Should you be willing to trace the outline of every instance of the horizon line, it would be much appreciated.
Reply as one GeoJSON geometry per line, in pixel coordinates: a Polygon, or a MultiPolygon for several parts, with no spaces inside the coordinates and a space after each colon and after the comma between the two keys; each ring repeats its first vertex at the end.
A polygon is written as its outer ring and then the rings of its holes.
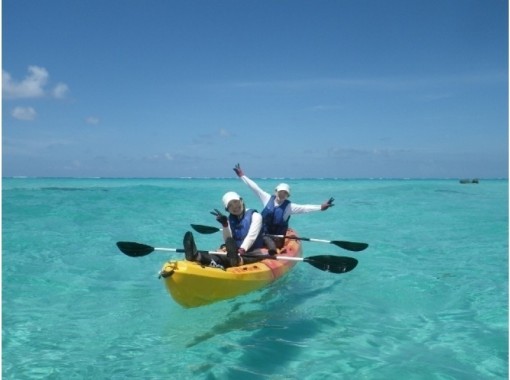
{"type": "MultiPolygon", "coordinates": [[[[250,177],[250,178],[262,180],[472,180],[476,179],[481,180],[508,180],[508,177],[436,177],[250,177]]],[[[213,179],[218,180],[239,179],[236,177],[193,177],[189,176],[169,177],[112,177],[90,176],[82,176],[78,177],[72,176],[2,176],[1,179],[120,179],[142,179],[146,180],[153,179],[163,180],[166,179],[173,180],[177,179],[182,180],[196,180],[213,179]]]]}

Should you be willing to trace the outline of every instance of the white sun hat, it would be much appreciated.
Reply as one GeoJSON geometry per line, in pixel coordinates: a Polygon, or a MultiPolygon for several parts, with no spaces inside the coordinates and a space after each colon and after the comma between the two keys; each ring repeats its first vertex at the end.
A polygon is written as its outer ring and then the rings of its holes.
{"type": "Polygon", "coordinates": [[[290,186],[288,184],[284,183],[280,183],[275,189],[276,192],[281,191],[286,191],[289,195],[289,197],[291,193],[290,190],[290,186]]]}
{"type": "Polygon", "coordinates": [[[228,208],[228,204],[233,200],[241,200],[241,198],[239,194],[235,192],[228,192],[224,194],[222,200],[225,208],[228,208]]]}

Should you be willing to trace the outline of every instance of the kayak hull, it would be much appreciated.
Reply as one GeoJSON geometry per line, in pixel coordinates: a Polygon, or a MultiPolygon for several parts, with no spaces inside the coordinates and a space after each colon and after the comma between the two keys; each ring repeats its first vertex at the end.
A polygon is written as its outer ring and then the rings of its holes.
{"type": "MultiPolygon", "coordinates": [[[[225,269],[226,270],[205,266],[199,263],[183,260],[166,262],[160,272],[168,291],[174,300],[182,306],[188,308],[197,307],[232,298],[263,288],[285,275],[295,265],[297,261],[266,259],[259,262],[225,269]]],[[[302,253],[301,241],[292,239],[285,239],[284,248],[284,256],[301,257],[302,253]]],[[[298,236],[294,230],[289,229],[286,236],[298,236]]]]}

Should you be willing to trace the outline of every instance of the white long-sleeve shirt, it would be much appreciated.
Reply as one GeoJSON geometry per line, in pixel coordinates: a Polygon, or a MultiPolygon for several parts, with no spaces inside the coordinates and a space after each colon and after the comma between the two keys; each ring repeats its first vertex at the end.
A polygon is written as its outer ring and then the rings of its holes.
{"type": "MultiPolygon", "coordinates": [[[[262,217],[260,213],[254,212],[252,216],[250,227],[247,235],[244,239],[240,247],[247,251],[252,247],[254,243],[257,238],[262,227],[262,217]]],[[[223,228],[223,236],[225,242],[228,237],[232,237],[232,232],[229,226],[223,228]]]]}
{"type": "MultiPolygon", "coordinates": [[[[312,212],[321,210],[321,205],[310,205],[312,204],[304,205],[296,204],[290,201],[290,207],[286,207],[283,217],[286,222],[292,214],[298,214],[312,212]]],[[[240,177],[242,181],[250,187],[262,203],[264,208],[268,203],[270,201],[271,195],[260,188],[254,181],[247,177],[244,175],[240,177]]],[[[277,207],[276,197],[274,202],[277,207]]]]}

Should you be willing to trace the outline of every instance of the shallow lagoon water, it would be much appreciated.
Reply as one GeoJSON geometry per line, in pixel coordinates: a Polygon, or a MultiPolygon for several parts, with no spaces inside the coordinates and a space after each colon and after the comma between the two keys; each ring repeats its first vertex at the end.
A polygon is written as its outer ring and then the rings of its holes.
{"type": "MultiPolygon", "coordinates": [[[[158,252],[139,258],[129,258],[116,249],[115,241],[130,240],[160,247],[181,248],[183,234],[192,224],[217,225],[209,210],[221,207],[221,195],[228,190],[239,191],[250,207],[262,210],[257,198],[237,179],[58,179],[3,178],[2,326],[3,330],[2,373],[4,379],[238,379],[426,379],[508,379],[508,182],[504,180],[483,180],[478,184],[461,185],[455,180],[367,180],[287,179],[293,188],[292,200],[297,203],[320,203],[334,195],[337,205],[328,211],[292,216],[291,225],[304,237],[368,242],[370,246],[365,252],[349,252],[330,244],[303,242],[305,256],[332,254],[356,257],[360,264],[351,272],[339,275],[323,272],[302,262],[286,277],[262,291],[200,308],[184,309],[170,298],[157,274],[163,263],[177,254],[158,252]]],[[[214,249],[220,244],[221,234],[195,235],[199,249],[214,249]]],[[[259,179],[260,186],[270,191],[280,180],[259,179]]]]}

